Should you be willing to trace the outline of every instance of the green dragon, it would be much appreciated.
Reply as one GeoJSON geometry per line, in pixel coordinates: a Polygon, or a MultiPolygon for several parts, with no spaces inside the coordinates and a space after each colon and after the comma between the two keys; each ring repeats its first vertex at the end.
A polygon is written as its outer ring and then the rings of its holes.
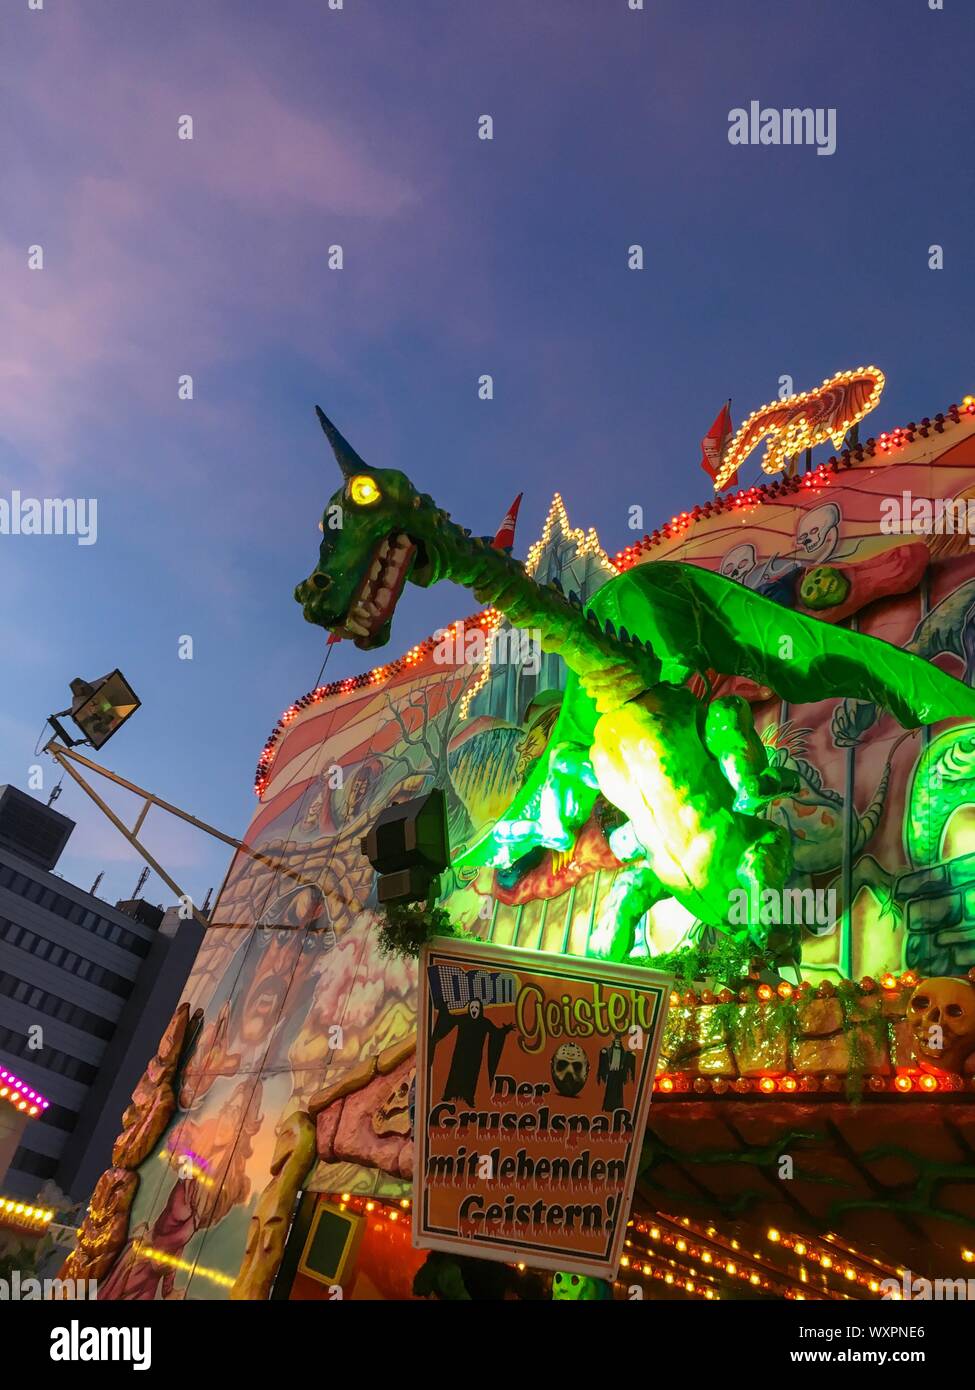
{"type": "Polygon", "coordinates": [[[318,564],[294,592],[307,620],[370,650],[388,642],[393,612],[407,582],[424,587],[446,579],[462,585],[564,660],[570,674],[560,714],[544,755],[502,818],[454,861],[455,867],[489,864],[509,868],[544,848],[569,851],[601,794],[624,817],[609,843],[624,866],[588,944],[589,954],[617,962],[629,956],[639,920],[655,903],[672,897],[701,921],[768,951],[776,961],[798,963],[800,927],[766,906],[780,900],[793,863],[789,832],[758,814],[769,800],[791,789],[787,778],[771,765],[746,702],[738,696],[701,700],[688,688],[689,677],[716,672],[750,678],[794,704],[844,697],[870,701],[888,710],[908,729],[947,718],[975,716],[975,696],[969,688],[930,664],[887,643],[802,616],[710,571],[678,562],[654,562],[635,567],[606,582],[584,607],[552,585],[539,585],[515,559],[458,525],[400,471],[369,468],[319,408],[318,416],[343,474],[342,485],[325,507],[318,564]]]}

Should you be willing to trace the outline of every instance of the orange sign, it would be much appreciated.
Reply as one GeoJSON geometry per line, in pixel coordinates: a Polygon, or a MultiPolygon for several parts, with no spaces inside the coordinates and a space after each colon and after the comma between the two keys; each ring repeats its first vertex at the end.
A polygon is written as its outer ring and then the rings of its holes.
{"type": "Polygon", "coordinates": [[[421,955],[415,1135],[414,1245],[612,1279],[618,1270],[672,981],[647,969],[488,944],[444,939],[431,942],[421,955]]]}

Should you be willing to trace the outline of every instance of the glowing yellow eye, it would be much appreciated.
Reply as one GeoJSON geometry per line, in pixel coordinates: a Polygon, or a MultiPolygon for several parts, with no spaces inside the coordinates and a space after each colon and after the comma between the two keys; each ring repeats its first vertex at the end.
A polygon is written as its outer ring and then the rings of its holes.
{"type": "Polygon", "coordinates": [[[352,479],[350,485],[350,494],[352,501],[361,506],[368,506],[380,500],[381,494],[378,487],[372,478],[360,474],[352,479]]]}

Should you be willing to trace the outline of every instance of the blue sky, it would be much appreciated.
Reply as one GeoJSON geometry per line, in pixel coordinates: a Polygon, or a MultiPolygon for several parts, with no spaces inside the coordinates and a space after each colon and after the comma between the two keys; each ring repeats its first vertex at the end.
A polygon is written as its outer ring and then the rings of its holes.
{"type": "MultiPolygon", "coordinates": [[[[325,636],[304,623],[290,592],[315,561],[318,515],[336,480],[312,408],[318,400],[370,463],[401,468],[467,526],[487,532],[523,488],[520,551],[535,537],[557,487],[575,524],[595,525],[609,551],[629,544],[628,507],[642,504],[649,528],[708,496],[698,441],[729,394],[736,422],[774,396],[782,373],[804,390],[838,370],[875,361],[889,386],[868,433],[934,413],[975,388],[970,82],[975,10],[964,0],[787,0],[647,0],[641,13],[616,0],[349,0],[336,12],[323,0],[92,0],[9,2],[0,20],[5,66],[0,244],[0,495],[97,497],[98,544],[82,547],[69,537],[0,537],[1,779],[25,787],[43,717],[67,702],[67,680],[122,666],[145,706],[102,756],[105,764],[237,835],[250,819],[255,760],[281,709],[316,682],[325,636]],[[836,108],[837,151],[729,145],[728,112],[755,99],[768,107],[836,108]],[[644,246],[646,269],[626,269],[630,244],[644,246]],[[180,374],[194,375],[194,400],[176,399],[180,374]],[[327,247],[344,246],[344,270],[327,270],[327,247]],[[494,141],[476,139],[480,115],[494,117],[494,141]],[[494,400],[477,399],[480,374],[494,376],[494,400]],[[945,269],[928,269],[928,246],[943,245],[945,269]],[[29,246],[44,246],[44,270],[27,269],[29,246]],[[194,117],[193,141],[176,139],[183,114],[194,117]],[[181,636],[194,638],[193,661],[177,659],[181,636]]],[[[68,787],[58,805],[80,823],[61,870],[85,887],[104,868],[104,896],[129,895],[140,867],[123,841],[68,787]]],[[[204,840],[150,819],[148,840],[195,896],[221,879],[227,856],[204,840]]],[[[408,593],[396,618],[390,657],[476,603],[445,587],[408,593]]],[[[328,679],[362,670],[364,656],[343,643],[331,653],[328,679]]]]}

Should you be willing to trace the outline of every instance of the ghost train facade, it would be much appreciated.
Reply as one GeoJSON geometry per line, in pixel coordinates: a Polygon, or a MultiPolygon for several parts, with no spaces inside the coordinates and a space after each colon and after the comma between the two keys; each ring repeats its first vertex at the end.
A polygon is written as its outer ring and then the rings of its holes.
{"type": "MultiPolygon", "coordinates": [[[[99,1182],[69,1273],[98,1278],[101,1298],[329,1298],[380,1299],[460,1296],[410,1243],[417,993],[416,966],[378,951],[373,873],[360,852],[361,838],[384,806],[439,785],[445,793],[452,845],[467,845],[500,817],[549,742],[567,677],[552,654],[520,663],[517,643],[497,662],[499,616],[490,610],[462,620],[486,639],[434,657],[438,637],[361,677],[308,693],[287,710],[259,760],[256,809],[246,840],[281,868],[240,856],[232,865],[181,1006],[126,1116],[111,1168],[99,1182]]],[[[877,1298],[902,1266],[922,1277],[966,1277],[975,1247],[975,1183],[958,1173],[974,1140],[975,1009],[975,725],[955,719],[909,734],[878,706],[850,699],[791,706],[755,683],[713,673],[712,694],[740,694],[750,705],[771,765],[789,774],[790,792],[769,802],[763,813],[788,833],[794,853],[789,889],[825,905],[802,930],[802,985],[749,980],[735,993],[713,978],[677,986],[666,1029],[616,1297],[717,1300],[743,1290],[771,1298],[877,1298]]],[[[892,496],[963,502],[975,496],[975,403],[970,402],[857,445],[815,469],[710,500],[613,556],[592,533],[574,529],[558,496],[525,564],[530,574],[586,601],[615,573],[666,558],[722,574],[792,610],[884,639],[975,685],[975,553],[964,532],[883,525],[892,496]]],[[[571,854],[547,851],[519,873],[483,867],[444,874],[442,903],[453,919],[487,940],[582,957],[622,866],[610,848],[605,808],[598,804],[571,854]]],[[[638,951],[652,958],[700,935],[688,913],[662,902],[640,924],[638,951]]],[[[500,1265],[473,1296],[588,1296],[551,1275],[500,1265]]],[[[568,1085],[579,1062],[568,1045],[558,1059],[568,1085]]]]}

